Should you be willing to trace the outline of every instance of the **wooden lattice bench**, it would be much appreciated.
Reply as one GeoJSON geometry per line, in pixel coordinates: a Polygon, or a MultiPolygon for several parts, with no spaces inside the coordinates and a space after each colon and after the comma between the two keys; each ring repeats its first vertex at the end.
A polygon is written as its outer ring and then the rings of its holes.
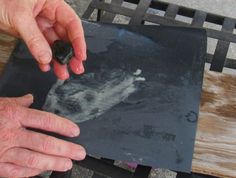
{"type": "MultiPolygon", "coordinates": [[[[122,6],[123,0],[112,0],[110,4],[100,0],[93,0],[82,17],[89,20],[96,10],[96,20],[107,23],[112,23],[117,13],[130,18],[129,24],[147,24],[150,22],[155,24],[166,25],[189,26],[195,28],[203,28],[204,22],[208,22],[222,26],[221,30],[207,28],[207,36],[218,40],[214,54],[207,54],[207,62],[210,69],[205,70],[204,82],[201,103],[200,116],[198,125],[194,156],[192,163],[192,172],[224,177],[236,177],[236,59],[226,57],[228,52],[230,43],[236,43],[236,35],[234,31],[236,27],[236,19],[220,16],[201,11],[178,6],[155,0],[126,0],[126,2],[137,5],[135,9],[131,9],[127,7],[122,6]],[[191,19],[190,23],[176,20],[177,14],[191,19]],[[164,12],[164,16],[148,12],[149,7],[150,8],[164,12]],[[225,67],[230,68],[221,73],[225,67]]],[[[94,178],[103,175],[120,178],[131,177],[148,177],[151,168],[139,165],[133,173],[113,165],[114,161],[105,159],[96,159],[88,156],[85,161],[78,163],[82,166],[93,170],[98,174],[94,174],[94,178]]],[[[4,35],[0,35],[0,70],[2,70],[15,44],[15,39],[4,35]]],[[[63,174],[53,173],[51,177],[70,177],[71,171],[63,174]]],[[[184,175],[179,173],[177,177],[181,177],[184,175]]]]}

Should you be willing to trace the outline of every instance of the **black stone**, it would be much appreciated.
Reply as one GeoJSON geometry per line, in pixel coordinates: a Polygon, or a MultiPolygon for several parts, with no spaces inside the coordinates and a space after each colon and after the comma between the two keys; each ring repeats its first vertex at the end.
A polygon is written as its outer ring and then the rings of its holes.
{"type": "Polygon", "coordinates": [[[53,56],[56,61],[63,65],[66,64],[68,64],[71,58],[73,57],[74,53],[73,48],[71,44],[72,43],[65,42],[60,40],[56,40],[53,45],[52,48],[53,56]]]}

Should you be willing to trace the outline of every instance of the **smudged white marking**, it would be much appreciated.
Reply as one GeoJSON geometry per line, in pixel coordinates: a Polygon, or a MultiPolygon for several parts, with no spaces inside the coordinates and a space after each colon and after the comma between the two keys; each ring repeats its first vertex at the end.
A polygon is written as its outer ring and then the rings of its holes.
{"type": "MultiPolygon", "coordinates": [[[[48,95],[45,103],[43,109],[47,111],[56,113],[69,119],[77,123],[80,123],[89,120],[94,119],[98,117],[116,105],[125,100],[133,93],[137,90],[135,83],[145,81],[145,78],[141,77],[137,77],[133,75],[130,75],[120,70],[105,73],[108,75],[104,78],[104,74],[100,75],[91,73],[83,75],[80,78],[72,79],[68,81],[58,81],[51,89],[48,95]]],[[[136,72],[141,74],[140,71],[136,71],[136,72]]]]}
{"type": "Polygon", "coordinates": [[[138,77],[134,80],[137,81],[146,81],[146,78],[142,77],[138,77]]]}
{"type": "Polygon", "coordinates": [[[123,154],[127,155],[125,156],[132,156],[132,153],[127,152],[123,154]]]}
{"type": "Polygon", "coordinates": [[[141,69],[137,69],[136,72],[133,73],[133,75],[138,76],[142,73],[142,70],[141,69]]]}

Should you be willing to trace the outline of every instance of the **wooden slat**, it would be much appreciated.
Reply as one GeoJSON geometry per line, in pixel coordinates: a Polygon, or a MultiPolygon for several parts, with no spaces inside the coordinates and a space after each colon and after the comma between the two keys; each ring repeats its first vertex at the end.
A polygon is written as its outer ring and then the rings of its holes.
{"type": "Polygon", "coordinates": [[[105,176],[95,173],[94,173],[92,177],[93,178],[107,178],[105,176]]]}
{"type": "MultiPolygon", "coordinates": [[[[143,20],[146,21],[158,24],[172,26],[183,26],[187,27],[191,26],[189,24],[184,22],[176,21],[173,19],[169,19],[165,17],[158,16],[153,14],[148,14],[148,13],[144,16],[143,20]]],[[[118,14],[121,14],[128,17],[132,17],[134,12],[132,9],[130,9],[123,7],[115,5],[111,5],[103,3],[98,2],[94,2],[96,3],[93,3],[93,6],[106,11],[118,14]]],[[[236,34],[233,34],[228,32],[220,31],[212,29],[207,29],[206,28],[208,37],[209,37],[226,41],[230,41],[236,43],[236,34]]]]}
{"type": "MultiPolygon", "coordinates": [[[[212,23],[222,25],[223,20],[224,18],[223,16],[210,13],[207,13],[207,17],[206,21],[212,23]]],[[[170,3],[159,0],[153,0],[150,7],[156,9],[164,11],[166,11],[167,8],[169,4],[170,3]]],[[[178,14],[184,16],[192,18],[193,17],[196,10],[192,8],[181,6],[179,6],[179,10],[178,14]]],[[[137,4],[138,0],[124,0],[124,1],[137,4]]]]}
{"type": "Polygon", "coordinates": [[[132,25],[137,25],[142,23],[143,21],[144,15],[145,17],[146,12],[148,9],[150,5],[152,0],[140,0],[138,5],[135,11],[135,12],[132,17],[129,24],[132,25]]]}
{"type": "Polygon", "coordinates": [[[199,10],[196,10],[195,14],[194,15],[193,20],[191,25],[194,27],[202,27],[203,26],[207,16],[207,13],[199,10]]]}
{"type": "MultiPolygon", "coordinates": [[[[110,159],[105,158],[101,158],[101,160],[109,164],[113,165],[115,161],[110,159]]],[[[99,174],[95,172],[92,177],[93,178],[106,178],[106,176],[102,175],[99,174]]]]}
{"type": "Polygon", "coordinates": [[[4,34],[0,34],[0,71],[2,71],[4,69],[5,65],[7,62],[10,55],[10,53],[13,49],[16,43],[16,39],[10,36],[4,34]]]}
{"type": "Polygon", "coordinates": [[[146,166],[138,165],[135,171],[133,176],[131,177],[134,178],[148,178],[151,170],[153,168],[146,166]]]}
{"type": "MultiPolygon", "coordinates": [[[[101,160],[109,164],[113,165],[115,161],[110,159],[105,158],[101,158],[101,160]]],[[[106,176],[102,175],[99,174],[95,172],[92,177],[93,178],[106,178],[106,176]]]]}
{"type": "MultiPolygon", "coordinates": [[[[231,58],[226,58],[225,67],[232,69],[236,69],[236,60],[231,58]]],[[[207,54],[207,58],[206,62],[209,63],[211,63],[213,58],[213,55],[211,54],[207,54]]]]}
{"type": "Polygon", "coordinates": [[[179,10],[179,6],[173,4],[169,4],[167,10],[166,8],[165,17],[167,17],[172,19],[176,19],[175,18],[179,10]]]}
{"type": "MultiPolygon", "coordinates": [[[[99,9],[98,8],[97,16],[97,20],[95,21],[99,21],[97,22],[101,21],[101,19],[103,15],[104,11],[99,9]]],[[[106,1],[104,0],[98,0],[103,3],[106,1]]]]}
{"type": "Polygon", "coordinates": [[[115,160],[104,158],[102,158],[100,159],[107,163],[112,164],[114,164],[115,160]]]}
{"type": "Polygon", "coordinates": [[[220,72],[222,72],[225,62],[227,54],[229,48],[230,42],[222,41],[224,40],[219,40],[217,43],[216,49],[212,60],[212,64],[210,70],[220,72]]]}
{"type": "Polygon", "coordinates": [[[90,169],[94,170],[93,171],[98,173],[102,173],[108,177],[117,178],[130,178],[132,175],[133,174],[129,171],[116,166],[110,164],[105,161],[102,161],[98,159],[88,156],[87,155],[86,159],[80,162],[75,162],[78,164],[83,167],[90,169]]]}
{"type": "Polygon", "coordinates": [[[96,7],[96,3],[102,3],[98,0],[93,0],[89,5],[85,12],[84,13],[82,17],[83,18],[85,19],[89,19],[91,15],[95,9],[96,7]]]}
{"type": "Polygon", "coordinates": [[[69,170],[65,172],[55,172],[57,171],[53,172],[52,171],[52,175],[51,173],[50,178],[71,178],[72,172],[72,170],[69,170]]]}
{"type": "Polygon", "coordinates": [[[4,62],[0,62],[0,71],[3,71],[6,64],[4,62]]]}
{"type": "Polygon", "coordinates": [[[201,104],[196,140],[195,145],[194,156],[192,164],[192,171],[195,172],[222,177],[236,177],[236,91],[236,74],[234,69],[234,74],[224,74],[211,71],[205,71],[201,104]]]}
{"type": "MultiPolygon", "coordinates": [[[[104,23],[108,23],[111,22],[109,23],[113,22],[114,18],[115,18],[116,14],[108,12],[105,12],[105,13],[102,17],[100,21],[104,23]]],[[[121,5],[123,1],[124,0],[112,0],[111,3],[113,5],[121,5]]]]}
{"type": "Polygon", "coordinates": [[[90,4],[92,8],[96,8],[101,9],[108,12],[117,14],[121,14],[128,17],[132,17],[132,16],[134,12],[134,10],[124,7],[119,6],[117,5],[105,3],[102,3],[97,0],[93,0],[95,1],[91,1],[93,2],[90,4]]]}
{"type": "MultiPolygon", "coordinates": [[[[216,71],[218,72],[222,72],[225,62],[227,54],[229,48],[230,42],[221,40],[219,40],[217,44],[215,52],[213,58],[210,70],[216,71]]],[[[235,27],[235,20],[230,18],[225,18],[222,28],[223,33],[224,32],[233,33],[233,31],[235,27]]]]}
{"type": "Polygon", "coordinates": [[[0,46],[1,44],[0,53],[0,62],[5,63],[6,63],[10,55],[10,53],[9,53],[14,47],[16,43],[16,39],[10,36],[3,34],[1,34],[0,37],[0,46]]]}

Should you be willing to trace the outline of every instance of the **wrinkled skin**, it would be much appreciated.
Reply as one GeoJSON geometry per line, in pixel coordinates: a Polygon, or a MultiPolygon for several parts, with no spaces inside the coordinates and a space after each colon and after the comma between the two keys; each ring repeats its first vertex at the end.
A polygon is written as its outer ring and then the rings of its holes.
{"type": "Polygon", "coordinates": [[[52,59],[52,52],[50,46],[54,41],[59,39],[71,42],[73,46],[75,53],[75,57],[72,58],[69,65],[73,72],[77,74],[80,74],[84,72],[83,64],[82,61],[86,59],[86,45],[84,37],[84,34],[81,22],[79,18],[73,10],[62,0],[19,0],[0,0],[0,30],[15,36],[20,37],[25,41],[30,51],[37,61],[41,70],[45,72],[50,70],[50,65],[51,61],[53,61],[54,69],[55,73],[58,78],[63,80],[69,78],[69,74],[66,65],[61,65],[52,59]]]}
{"type": "MultiPolygon", "coordinates": [[[[84,159],[86,154],[84,148],[81,146],[58,139],[53,137],[38,133],[28,129],[31,128],[54,132],[65,136],[72,137],[79,135],[79,129],[77,125],[68,120],[52,114],[28,108],[33,102],[33,95],[27,95],[19,98],[0,98],[0,177],[28,177],[36,175],[48,170],[61,171],[65,171],[72,168],[72,160],[80,160],[84,159]]],[[[59,39],[71,42],[75,52],[75,56],[70,62],[69,66],[74,73],[79,74],[84,72],[82,61],[86,59],[86,46],[84,38],[84,34],[80,20],[72,9],[62,0],[0,0],[0,30],[7,33],[23,39],[26,43],[30,51],[37,61],[41,70],[45,72],[50,70],[50,65],[53,60],[54,72],[59,79],[66,79],[70,76],[66,65],[60,65],[52,59],[52,52],[50,46],[54,41],[59,39]]]]}
{"type": "Polygon", "coordinates": [[[71,159],[78,160],[84,159],[86,154],[84,148],[78,145],[68,142],[46,135],[32,131],[26,128],[34,128],[57,133],[65,136],[72,137],[79,135],[79,128],[75,124],[68,120],[52,114],[28,108],[32,103],[33,99],[32,94],[17,98],[0,98],[0,177],[27,177],[37,175],[47,170],[64,171],[71,169],[72,165],[71,159]]]}

